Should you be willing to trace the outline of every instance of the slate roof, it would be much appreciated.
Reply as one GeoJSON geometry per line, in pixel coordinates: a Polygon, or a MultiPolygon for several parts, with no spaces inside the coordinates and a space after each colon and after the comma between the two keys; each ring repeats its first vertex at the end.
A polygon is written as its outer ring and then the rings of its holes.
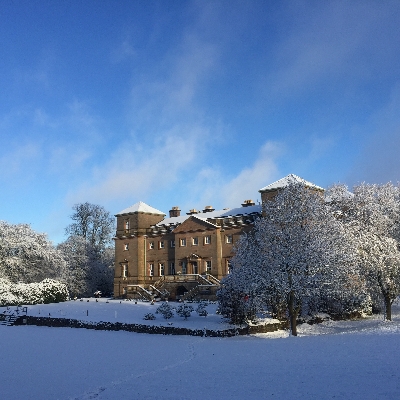
{"type": "Polygon", "coordinates": [[[182,215],[178,217],[174,217],[166,218],[162,221],[156,225],[160,225],[179,224],[183,222],[191,216],[193,216],[199,219],[206,221],[210,218],[223,218],[233,216],[243,215],[247,215],[257,213],[261,214],[262,210],[262,205],[255,205],[253,206],[242,207],[227,209],[220,210],[209,212],[205,212],[207,213],[201,212],[196,214],[188,215],[182,215]]]}
{"type": "Polygon", "coordinates": [[[259,190],[260,193],[272,190],[280,189],[286,187],[291,183],[301,183],[308,187],[314,188],[318,190],[324,190],[323,188],[316,185],[299,177],[299,176],[292,174],[290,174],[285,177],[278,180],[278,181],[274,182],[259,190]]]}

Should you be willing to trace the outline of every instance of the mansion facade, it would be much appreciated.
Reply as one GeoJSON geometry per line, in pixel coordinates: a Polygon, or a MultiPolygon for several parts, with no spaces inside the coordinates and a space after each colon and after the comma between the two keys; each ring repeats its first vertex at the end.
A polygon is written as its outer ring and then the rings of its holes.
{"type": "Polygon", "coordinates": [[[198,297],[213,299],[221,279],[229,273],[234,245],[242,234],[251,230],[255,220],[262,215],[262,203],[275,197],[278,191],[294,181],[300,182],[314,189],[323,191],[323,189],[294,175],[289,175],[259,190],[262,202],[258,204],[251,200],[245,200],[240,207],[230,209],[216,210],[210,205],[200,211],[193,209],[183,215],[178,207],[172,207],[167,218],[164,213],[140,201],[116,214],[117,226],[115,241],[115,262],[114,297],[142,298],[149,300],[155,297],[174,299],[180,298],[187,299],[198,297]]]}

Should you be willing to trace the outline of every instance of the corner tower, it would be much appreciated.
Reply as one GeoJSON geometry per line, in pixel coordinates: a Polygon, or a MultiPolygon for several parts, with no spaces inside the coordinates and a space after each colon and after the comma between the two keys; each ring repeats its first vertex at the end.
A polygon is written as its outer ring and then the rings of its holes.
{"type": "Polygon", "coordinates": [[[146,243],[147,235],[151,227],[164,219],[165,214],[141,201],[114,215],[117,219],[117,228],[115,240],[115,263],[114,286],[114,296],[118,297],[126,294],[128,285],[144,283],[146,278],[146,243]]]}
{"type": "Polygon", "coordinates": [[[324,189],[293,174],[290,174],[285,177],[278,180],[278,181],[274,182],[259,190],[261,197],[262,204],[268,201],[273,200],[280,190],[290,185],[291,184],[300,183],[311,190],[322,194],[324,193],[324,189]]]}

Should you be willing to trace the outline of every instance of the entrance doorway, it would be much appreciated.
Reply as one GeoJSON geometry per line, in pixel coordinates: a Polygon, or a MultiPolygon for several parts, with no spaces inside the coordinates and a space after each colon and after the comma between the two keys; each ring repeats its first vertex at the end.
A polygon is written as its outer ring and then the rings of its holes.
{"type": "Polygon", "coordinates": [[[198,265],[197,261],[193,262],[192,263],[192,268],[193,274],[198,274],[198,265]]]}
{"type": "Polygon", "coordinates": [[[188,290],[187,288],[182,285],[180,286],[178,286],[176,290],[176,298],[178,299],[185,294],[188,290]]]}

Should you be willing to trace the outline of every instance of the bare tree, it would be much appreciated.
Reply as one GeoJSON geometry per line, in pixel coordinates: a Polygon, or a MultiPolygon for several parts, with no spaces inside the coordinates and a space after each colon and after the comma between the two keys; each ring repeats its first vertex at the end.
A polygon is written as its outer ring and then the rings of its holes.
{"type": "Polygon", "coordinates": [[[71,215],[71,219],[75,222],[66,227],[66,234],[70,236],[78,236],[82,237],[94,247],[98,249],[102,250],[111,244],[111,240],[114,229],[114,218],[101,206],[86,202],[84,203],[76,204],[72,207],[75,212],[71,215]]]}
{"type": "Polygon", "coordinates": [[[71,217],[73,221],[66,229],[68,239],[57,247],[62,253],[67,265],[66,272],[66,280],[71,293],[79,296],[92,294],[98,290],[107,293],[112,291],[112,284],[114,257],[114,251],[111,240],[114,229],[114,218],[102,206],[86,203],[77,204],[73,206],[74,212],[71,217]]]}

